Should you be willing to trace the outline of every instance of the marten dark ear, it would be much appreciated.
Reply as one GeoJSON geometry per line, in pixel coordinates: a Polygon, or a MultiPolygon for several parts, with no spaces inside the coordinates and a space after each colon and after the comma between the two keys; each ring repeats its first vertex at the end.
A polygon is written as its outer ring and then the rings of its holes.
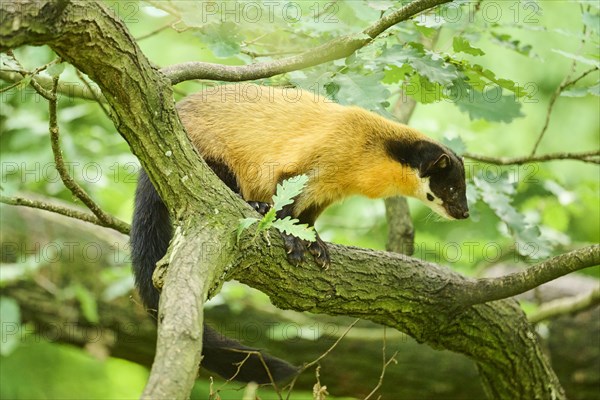
{"type": "Polygon", "coordinates": [[[448,155],[444,153],[443,153],[433,162],[426,166],[426,168],[424,172],[424,176],[431,175],[431,174],[445,169],[449,167],[450,165],[450,159],[448,155]]]}

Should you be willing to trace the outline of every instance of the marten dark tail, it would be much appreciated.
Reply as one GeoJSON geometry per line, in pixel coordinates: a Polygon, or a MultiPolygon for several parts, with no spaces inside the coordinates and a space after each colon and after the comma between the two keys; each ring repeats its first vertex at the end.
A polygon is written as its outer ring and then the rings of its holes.
{"type": "MultiPolygon", "coordinates": [[[[172,229],[167,209],[149,179],[146,173],[142,170],[139,177],[135,200],[135,206],[131,230],[131,250],[132,262],[136,285],[145,306],[152,314],[156,315],[158,308],[159,294],[153,285],[152,278],[156,263],[165,255],[172,235],[172,229]]],[[[202,366],[214,372],[227,379],[233,378],[238,381],[244,382],[271,383],[271,376],[275,382],[286,380],[297,372],[296,368],[284,361],[261,352],[259,356],[257,349],[250,348],[223,336],[205,324],[203,338],[203,355],[202,366]],[[264,368],[263,359],[269,372],[264,368]],[[249,352],[257,352],[248,357],[249,352]]]]}

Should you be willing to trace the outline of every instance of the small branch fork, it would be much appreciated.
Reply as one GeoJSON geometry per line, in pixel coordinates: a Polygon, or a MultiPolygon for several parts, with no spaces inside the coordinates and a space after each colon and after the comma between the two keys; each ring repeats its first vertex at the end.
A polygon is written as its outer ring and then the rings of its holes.
{"type": "Polygon", "coordinates": [[[383,332],[382,355],[382,368],[380,376],[377,384],[371,392],[366,396],[364,400],[370,399],[377,391],[382,386],[386,371],[388,366],[392,363],[397,363],[396,357],[399,351],[396,351],[388,360],[386,352],[386,345],[387,341],[386,336],[386,331],[387,329],[384,325],[383,332]]]}
{"type": "Polygon", "coordinates": [[[104,212],[100,207],[87,193],[69,174],[63,158],[59,140],[59,129],[57,119],[57,98],[58,76],[53,79],[53,85],[50,99],[49,100],[49,128],[51,141],[51,145],[57,170],[65,186],[70,190],[73,195],[83,202],[98,219],[103,226],[107,226],[122,232],[128,231],[128,224],[104,212]]]}
{"type": "MultiPolygon", "coordinates": [[[[42,209],[102,226],[110,228],[125,234],[129,234],[130,226],[123,221],[103,211],[100,207],[74,179],[70,175],[63,158],[60,143],[57,113],[58,91],[59,77],[52,77],[52,86],[50,90],[46,90],[33,79],[29,82],[35,90],[49,102],[49,130],[51,142],[51,146],[57,171],[64,185],[70,190],[72,194],[86,205],[93,215],[64,207],[45,203],[40,201],[30,200],[19,197],[14,197],[0,196],[0,202],[11,205],[18,205],[42,209]]],[[[30,74],[33,76],[53,64],[61,62],[59,57],[51,62],[35,70],[30,74]]],[[[21,65],[12,52],[8,53],[22,70],[18,72],[27,77],[27,72],[23,70],[21,65]]]]}

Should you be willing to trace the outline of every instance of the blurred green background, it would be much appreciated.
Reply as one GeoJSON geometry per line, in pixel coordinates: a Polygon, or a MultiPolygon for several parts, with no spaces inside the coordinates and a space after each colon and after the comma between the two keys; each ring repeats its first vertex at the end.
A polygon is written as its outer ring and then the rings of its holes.
{"type": "MultiPolygon", "coordinates": [[[[437,54],[476,63],[525,88],[529,95],[517,99],[521,116],[504,123],[484,118],[472,119],[449,99],[418,105],[409,124],[438,139],[456,143],[470,153],[500,157],[528,156],[545,121],[550,96],[570,72],[573,60],[559,51],[581,55],[572,78],[599,63],[597,2],[543,1],[526,3],[517,1],[485,2],[480,4],[464,2],[460,18],[437,19],[435,14],[399,25],[374,45],[360,51],[357,60],[337,61],[296,74],[260,81],[266,84],[299,83],[316,76],[332,77],[328,82],[314,81],[326,91],[337,78],[359,76],[381,73],[387,78],[377,84],[388,91],[361,98],[365,106],[388,100],[390,113],[402,87],[390,77],[394,68],[373,72],[364,62],[386,46],[407,41],[431,40],[439,29],[434,49],[437,54]],[[486,54],[478,56],[456,53],[452,40],[459,34],[486,54]]],[[[416,235],[414,256],[448,266],[468,275],[479,275],[495,264],[523,266],[536,261],[515,251],[515,236],[481,197],[485,190],[473,183],[474,176],[487,176],[491,182],[497,182],[507,172],[512,207],[528,226],[539,228],[534,241],[553,255],[600,241],[599,165],[573,161],[558,161],[501,167],[465,159],[472,196],[472,219],[447,223],[431,217],[428,207],[409,199],[416,235]]],[[[236,65],[282,57],[309,48],[341,34],[359,33],[396,2],[338,1],[334,13],[325,2],[294,2],[303,14],[298,21],[276,14],[272,23],[257,23],[237,8],[241,20],[218,23],[219,14],[208,14],[204,2],[107,2],[124,21],[146,55],[159,67],[194,60],[236,65]],[[254,52],[268,55],[256,58],[254,52]]],[[[148,374],[147,369],[131,362],[60,343],[36,334],[33,326],[21,325],[17,333],[4,329],[5,323],[20,322],[17,302],[2,293],[3,348],[0,369],[0,397],[7,399],[119,399],[139,397],[148,374]]],[[[72,175],[105,210],[129,223],[139,163],[96,102],[61,96],[58,113],[64,157],[72,166],[72,175]]],[[[49,141],[47,103],[25,85],[1,92],[2,194],[36,194],[76,202],[52,169],[53,158],[49,141]]],[[[547,132],[536,153],[593,151],[600,147],[600,107],[597,70],[574,85],[581,90],[558,97],[547,132]]],[[[387,226],[383,201],[354,197],[332,207],[318,220],[317,229],[325,241],[385,250],[387,226]]],[[[3,246],[1,287],[40,275],[52,281],[58,275],[48,258],[11,257],[3,246]]],[[[112,261],[96,261],[107,286],[127,300],[133,289],[126,249],[121,247],[112,261]]],[[[232,282],[211,302],[214,309],[226,302],[240,316],[248,303],[259,309],[269,307],[265,296],[232,282]]],[[[86,319],[93,323],[97,301],[93,288],[70,281],[66,287],[57,286],[59,301],[73,299],[87,309],[86,319]]],[[[48,47],[26,47],[14,51],[26,70],[33,70],[56,57],[48,47]]],[[[2,205],[2,242],[12,242],[18,229],[9,222],[12,208],[2,205]]],[[[213,83],[209,82],[186,82],[176,87],[176,99],[213,83]]],[[[200,380],[193,398],[207,398],[209,381],[200,380]]],[[[60,79],[82,86],[71,66],[66,68],[60,79]]],[[[242,390],[221,393],[222,398],[241,398],[242,390]]],[[[376,332],[380,339],[381,329],[367,324],[361,333],[376,332]]],[[[298,391],[292,398],[313,398],[309,391],[298,391]]],[[[285,316],[302,321],[309,316],[291,313],[285,316]]],[[[367,393],[378,382],[363,382],[367,393]]],[[[597,267],[583,272],[598,278],[597,267]]],[[[264,400],[272,395],[260,388],[259,394],[264,400]]],[[[3,69],[10,68],[10,61],[3,55],[3,69]]],[[[343,327],[348,320],[333,319],[343,327]]],[[[344,103],[342,90],[335,99],[344,103]]],[[[134,301],[128,300],[131,307],[141,307],[134,301]]],[[[379,90],[365,85],[360,90],[379,90]]]]}

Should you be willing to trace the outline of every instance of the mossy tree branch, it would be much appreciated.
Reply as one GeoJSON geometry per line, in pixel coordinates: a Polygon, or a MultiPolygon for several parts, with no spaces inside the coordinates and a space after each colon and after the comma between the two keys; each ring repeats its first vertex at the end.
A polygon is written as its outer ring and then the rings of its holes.
{"type": "Polygon", "coordinates": [[[485,389],[492,399],[539,398],[564,398],[564,393],[539,346],[537,337],[516,301],[509,299],[488,303],[462,307],[456,301],[457,294],[470,281],[444,267],[400,255],[331,245],[332,266],[325,272],[314,265],[307,265],[297,269],[285,261],[283,250],[279,250],[280,238],[272,238],[276,252],[264,246],[249,245],[238,260],[242,267],[235,270],[234,278],[268,294],[272,302],[280,308],[365,318],[397,329],[434,348],[451,350],[468,356],[477,362],[485,389]]]}
{"type": "Polygon", "coordinates": [[[441,291],[452,293],[455,303],[461,305],[472,305],[506,298],[520,294],[559,277],[584,268],[600,265],[600,245],[593,245],[553,257],[519,272],[496,278],[482,278],[462,283],[457,287],[449,285],[441,291]]]}

